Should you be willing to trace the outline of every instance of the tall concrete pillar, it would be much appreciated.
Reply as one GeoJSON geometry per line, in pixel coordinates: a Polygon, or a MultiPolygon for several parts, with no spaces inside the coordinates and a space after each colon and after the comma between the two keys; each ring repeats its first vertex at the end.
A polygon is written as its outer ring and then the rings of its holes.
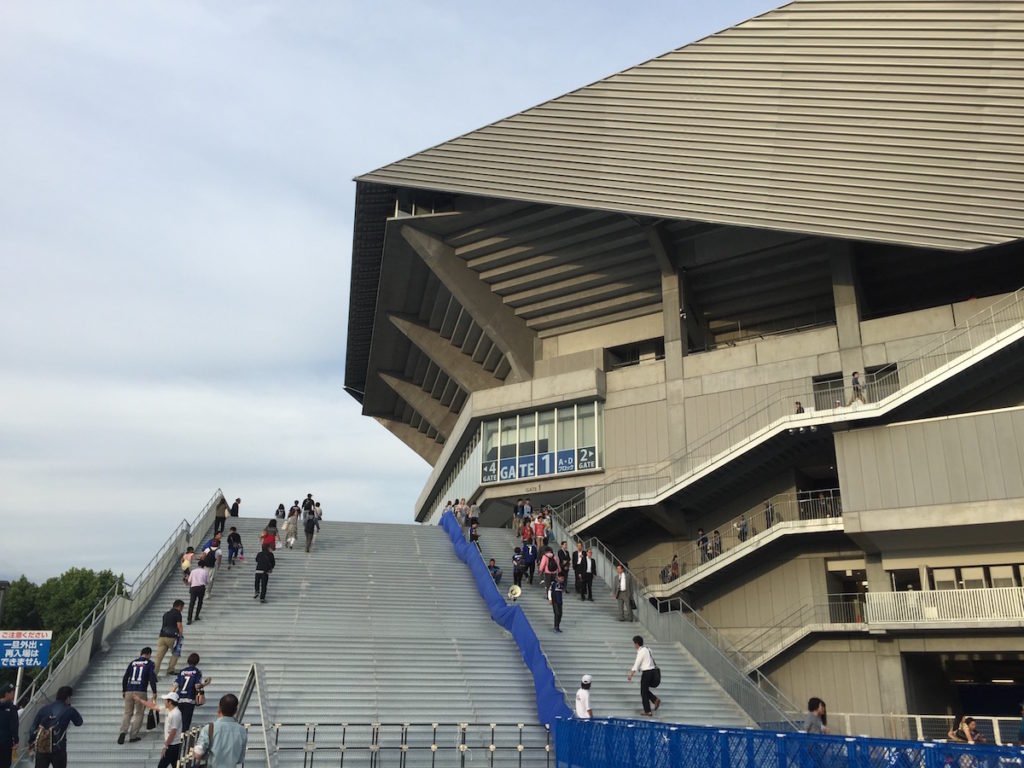
{"type": "Polygon", "coordinates": [[[647,227],[646,232],[650,246],[661,272],[663,331],[665,353],[664,364],[670,453],[675,454],[682,451],[686,445],[683,381],[683,360],[688,348],[685,320],[685,286],[675,265],[674,246],[661,224],[655,224],[647,227]]]}
{"type": "Polygon", "coordinates": [[[854,370],[863,372],[864,362],[860,330],[860,314],[855,267],[853,262],[852,245],[844,240],[831,244],[830,257],[834,303],[841,364],[844,377],[847,382],[854,370]]]}
{"type": "Polygon", "coordinates": [[[904,667],[899,648],[899,643],[890,638],[879,638],[875,643],[881,711],[885,713],[902,714],[907,713],[907,699],[904,667]]]}

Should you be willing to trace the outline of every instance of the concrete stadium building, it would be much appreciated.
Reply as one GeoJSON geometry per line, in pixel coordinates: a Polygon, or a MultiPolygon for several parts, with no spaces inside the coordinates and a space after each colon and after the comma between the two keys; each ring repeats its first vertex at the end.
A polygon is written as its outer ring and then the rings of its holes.
{"type": "Polygon", "coordinates": [[[754,19],[357,178],[345,385],[367,416],[375,418],[434,468],[413,510],[417,521],[436,523],[446,500],[464,496],[481,506],[484,525],[504,526],[518,497],[551,505],[574,536],[599,540],[632,568],[648,599],[687,622],[695,611],[794,702],[821,695],[834,713],[1015,714],[1024,693],[1024,109],[1024,0],[798,0],[754,19]]]}

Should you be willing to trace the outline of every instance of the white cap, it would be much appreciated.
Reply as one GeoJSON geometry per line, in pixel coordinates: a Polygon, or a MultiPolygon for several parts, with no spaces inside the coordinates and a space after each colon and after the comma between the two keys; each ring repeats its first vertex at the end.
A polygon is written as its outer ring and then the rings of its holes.
{"type": "Polygon", "coordinates": [[[179,694],[175,691],[171,691],[162,696],[166,700],[170,700],[175,702],[179,702],[179,694]]]}
{"type": "Polygon", "coordinates": [[[581,683],[584,684],[590,684],[592,681],[592,677],[588,674],[584,674],[582,677],[581,683]]]}

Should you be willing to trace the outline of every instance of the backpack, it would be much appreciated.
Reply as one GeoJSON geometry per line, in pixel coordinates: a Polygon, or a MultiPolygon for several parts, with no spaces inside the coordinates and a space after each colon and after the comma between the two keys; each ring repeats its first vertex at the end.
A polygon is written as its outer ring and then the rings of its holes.
{"type": "Polygon", "coordinates": [[[34,744],[36,752],[42,754],[49,754],[53,752],[54,738],[54,730],[58,722],[56,717],[52,715],[47,715],[41,722],[37,729],[34,744]]]}

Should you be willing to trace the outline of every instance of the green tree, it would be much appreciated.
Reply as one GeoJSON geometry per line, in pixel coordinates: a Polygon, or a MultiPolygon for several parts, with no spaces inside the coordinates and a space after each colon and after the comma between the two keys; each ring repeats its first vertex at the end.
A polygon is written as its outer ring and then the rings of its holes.
{"type": "MultiPolygon", "coordinates": [[[[0,623],[0,628],[24,630],[33,629],[52,630],[51,652],[55,653],[89,615],[100,599],[116,584],[124,579],[108,570],[97,572],[82,568],[72,568],[59,576],[48,579],[41,585],[36,585],[23,576],[12,583],[8,590],[0,623]]],[[[14,682],[15,670],[0,670],[0,682],[14,682]]],[[[26,669],[26,679],[31,679],[35,671],[26,669]]]]}

